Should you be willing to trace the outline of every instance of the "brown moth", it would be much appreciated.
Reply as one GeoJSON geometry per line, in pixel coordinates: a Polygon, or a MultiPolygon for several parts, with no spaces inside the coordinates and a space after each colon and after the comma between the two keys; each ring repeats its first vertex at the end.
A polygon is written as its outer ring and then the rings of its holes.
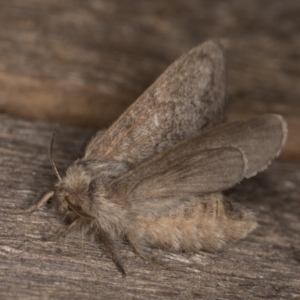
{"type": "Polygon", "coordinates": [[[221,124],[224,119],[224,109],[226,94],[224,60],[222,50],[217,42],[208,41],[181,56],[127,109],[111,127],[98,133],[87,146],[84,157],[76,161],[68,168],[64,177],[60,177],[51,157],[54,134],[51,141],[50,152],[51,163],[58,180],[53,191],[49,191],[33,206],[29,208],[27,212],[37,209],[53,196],[58,215],[67,225],[63,233],[80,232],[96,241],[103,242],[120,272],[126,275],[118,254],[118,240],[126,239],[140,256],[147,259],[152,257],[149,251],[150,247],[158,247],[174,251],[218,250],[227,244],[243,238],[256,227],[256,221],[252,213],[223,196],[221,192],[265,169],[273,158],[279,154],[287,138],[287,124],[281,116],[273,114],[264,115],[247,120],[221,124]]]}

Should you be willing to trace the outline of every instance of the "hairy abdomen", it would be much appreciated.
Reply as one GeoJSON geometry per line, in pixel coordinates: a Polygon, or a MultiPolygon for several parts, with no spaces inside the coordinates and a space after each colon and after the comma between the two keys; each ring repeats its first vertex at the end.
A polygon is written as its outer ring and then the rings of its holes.
{"type": "Polygon", "coordinates": [[[183,251],[209,250],[207,251],[217,250],[227,243],[236,241],[247,236],[247,234],[256,228],[257,224],[252,213],[229,200],[220,194],[211,194],[209,195],[196,197],[182,204],[173,214],[156,217],[144,217],[136,220],[134,226],[137,235],[146,245],[157,247],[161,247],[170,250],[183,251]]]}

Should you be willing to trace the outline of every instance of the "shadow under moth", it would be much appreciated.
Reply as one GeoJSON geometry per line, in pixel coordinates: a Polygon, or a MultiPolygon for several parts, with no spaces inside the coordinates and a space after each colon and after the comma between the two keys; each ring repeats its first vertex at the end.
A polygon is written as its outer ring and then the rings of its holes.
{"type": "Polygon", "coordinates": [[[86,148],[84,157],[74,162],[67,170],[65,176],[61,178],[52,159],[53,133],[49,149],[51,163],[58,180],[53,190],[44,194],[38,202],[23,212],[31,212],[40,207],[54,196],[54,203],[58,215],[66,224],[62,233],[79,232],[95,241],[103,242],[121,274],[126,275],[118,253],[120,240],[126,239],[138,254],[145,259],[152,259],[150,247],[159,247],[167,250],[192,252],[202,250],[211,251],[220,249],[225,245],[243,238],[256,227],[256,221],[252,213],[223,196],[221,192],[265,169],[273,158],[279,154],[287,138],[287,126],[285,121],[280,115],[270,114],[263,115],[247,120],[221,124],[224,120],[224,110],[226,94],[225,71],[223,53],[218,43],[213,41],[208,41],[184,54],[171,65],[107,130],[98,132],[86,148]]]}

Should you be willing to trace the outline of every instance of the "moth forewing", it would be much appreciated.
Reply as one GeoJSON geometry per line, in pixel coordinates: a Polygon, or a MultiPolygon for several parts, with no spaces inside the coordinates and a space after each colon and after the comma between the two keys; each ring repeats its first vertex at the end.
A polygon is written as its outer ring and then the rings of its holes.
{"type": "Polygon", "coordinates": [[[124,275],[125,272],[118,254],[118,239],[126,238],[137,252],[144,258],[149,257],[146,249],[151,246],[180,251],[217,250],[227,243],[243,238],[256,227],[256,222],[251,212],[225,198],[219,192],[260,171],[279,153],[285,141],[287,133],[286,124],[282,117],[275,115],[267,115],[248,120],[219,125],[223,121],[226,92],[224,59],[222,50],[218,42],[208,41],[184,54],[169,67],[142,96],[137,99],[113,125],[104,132],[98,133],[87,146],[84,157],[74,162],[67,170],[65,176],[60,177],[50,155],[51,165],[58,178],[53,192],[48,192],[30,211],[39,207],[54,194],[57,213],[67,226],[63,233],[78,231],[96,241],[102,241],[120,272],[124,275]]]}
{"type": "Polygon", "coordinates": [[[119,118],[119,119],[100,136],[96,136],[88,146],[85,155],[86,159],[98,157],[112,158],[130,162],[131,164],[136,165],[190,137],[206,129],[221,123],[224,119],[224,111],[226,95],[224,54],[218,42],[208,41],[184,54],[169,67],[119,118]]]}

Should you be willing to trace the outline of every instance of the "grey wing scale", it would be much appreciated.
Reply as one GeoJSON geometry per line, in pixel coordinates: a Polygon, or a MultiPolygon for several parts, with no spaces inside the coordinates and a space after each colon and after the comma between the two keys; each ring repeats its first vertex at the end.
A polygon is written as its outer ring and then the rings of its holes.
{"type": "Polygon", "coordinates": [[[217,42],[209,41],[183,55],[170,66],[119,118],[116,122],[99,137],[92,140],[86,151],[85,158],[103,157],[126,161],[136,166],[146,159],[173,146],[179,142],[197,133],[203,129],[217,125],[224,120],[224,107],[226,94],[223,53],[217,42]]]}
{"type": "Polygon", "coordinates": [[[157,216],[167,213],[171,213],[185,202],[193,198],[193,196],[219,191],[230,187],[242,180],[245,170],[245,164],[243,154],[237,148],[226,148],[222,149],[213,149],[202,151],[190,151],[189,156],[181,157],[179,148],[177,152],[167,152],[153,160],[151,160],[151,164],[145,163],[140,166],[131,173],[126,174],[111,183],[108,187],[108,197],[114,202],[122,206],[126,206],[131,213],[141,216],[146,216],[153,215],[157,216]]]}
{"type": "Polygon", "coordinates": [[[272,159],[278,155],[284,144],[287,136],[287,128],[284,120],[281,116],[269,114],[248,120],[223,124],[186,140],[156,156],[111,182],[108,189],[115,201],[121,203],[125,201],[140,213],[147,207],[147,211],[151,209],[151,205],[159,203],[161,207],[168,206],[176,207],[185,198],[198,195],[222,191],[234,185],[246,177],[250,177],[262,170],[269,164],[272,159]]]}
{"type": "Polygon", "coordinates": [[[175,151],[168,151],[163,155],[159,155],[149,163],[142,164],[142,165],[112,182],[109,187],[115,195],[119,195],[122,199],[127,198],[132,202],[136,199],[142,199],[143,204],[148,199],[151,201],[158,199],[180,197],[186,197],[192,195],[197,195],[220,191],[230,187],[243,179],[245,172],[245,162],[243,154],[239,149],[231,147],[227,147],[204,150],[197,148],[190,148],[185,142],[181,146],[176,148],[175,151]],[[185,151],[184,157],[180,154],[185,151]]]}
{"type": "Polygon", "coordinates": [[[247,162],[247,169],[245,175],[245,179],[253,176],[260,171],[264,170],[275,157],[278,156],[287,138],[288,131],[286,122],[282,116],[274,114],[266,114],[247,120],[227,123],[217,126],[202,134],[201,135],[201,141],[199,146],[202,150],[218,147],[235,147],[241,150],[246,158],[247,162]]]}

